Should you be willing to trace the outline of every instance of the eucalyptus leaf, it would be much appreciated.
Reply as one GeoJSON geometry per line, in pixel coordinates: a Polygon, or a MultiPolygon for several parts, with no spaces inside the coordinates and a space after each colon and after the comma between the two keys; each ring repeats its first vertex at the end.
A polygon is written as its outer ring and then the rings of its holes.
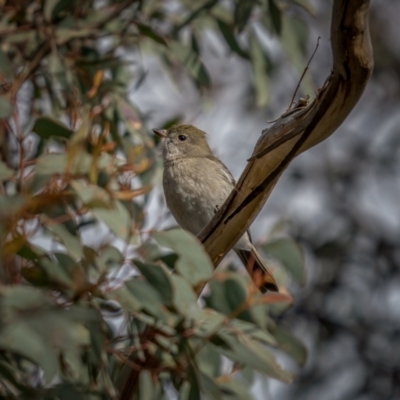
{"type": "Polygon", "coordinates": [[[198,309],[197,301],[197,297],[191,286],[187,280],[176,274],[171,274],[170,278],[172,282],[173,288],[173,305],[181,314],[189,317],[192,316],[194,311],[198,309]]]}
{"type": "Polygon", "coordinates": [[[52,137],[55,137],[67,139],[70,138],[73,133],[73,131],[67,127],[62,123],[49,117],[41,117],[36,119],[35,123],[32,129],[37,135],[44,139],[48,139],[52,137]]]}
{"type": "Polygon", "coordinates": [[[0,120],[2,119],[6,119],[11,116],[12,110],[12,106],[9,100],[4,96],[0,96],[0,120]]]}
{"type": "Polygon", "coordinates": [[[4,349],[5,348],[26,357],[40,366],[43,370],[45,382],[49,383],[58,372],[58,361],[57,356],[53,349],[49,348],[48,343],[45,337],[42,337],[24,321],[20,321],[8,326],[3,327],[0,333],[0,347],[4,349]]]}
{"type": "Polygon", "coordinates": [[[291,239],[287,238],[281,238],[268,242],[262,246],[263,251],[268,255],[274,258],[281,263],[284,268],[289,272],[297,283],[304,286],[306,278],[304,258],[303,253],[301,249],[297,243],[291,239]]]}
{"type": "Polygon", "coordinates": [[[165,46],[167,46],[167,41],[161,35],[157,33],[149,26],[142,23],[137,23],[137,26],[141,34],[148,37],[154,41],[165,46]]]}
{"type": "Polygon", "coordinates": [[[174,229],[164,232],[154,232],[152,235],[155,240],[161,245],[172,249],[179,257],[176,263],[176,270],[193,285],[196,285],[209,279],[213,272],[213,266],[209,257],[202,246],[195,237],[186,231],[179,229],[174,229]]]}
{"type": "Polygon", "coordinates": [[[211,79],[207,70],[205,66],[200,59],[197,54],[193,51],[191,47],[185,45],[179,42],[173,42],[170,46],[170,51],[188,70],[192,76],[201,87],[209,87],[211,84],[211,79]]]}
{"type": "Polygon", "coordinates": [[[12,79],[14,74],[13,71],[12,65],[6,53],[0,48],[0,75],[1,75],[8,80],[12,79]]]}
{"type": "Polygon", "coordinates": [[[133,222],[127,210],[120,201],[114,200],[113,204],[110,209],[101,208],[97,208],[93,209],[94,215],[105,223],[109,229],[119,237],[125,240],[127,240],[130,230],[130,226],[133,222]]]}
{"type": "Polygon", "coordinates": [[[267,73],[267,65],[265,60],[265,56],[262,49],[260,42],[256,38],[255,34],[249,36],[250,52],[250,56],[252,61],[253,73],[253,85],[256,95],[256,105],[259,107],[263,107],[268,103],[269,97],[270,88],[269,79],[267,73]]]}
{"type": "Polygon", "coordinates": [[[132,312],[140,311],[142,309],[142,305],[139,299],[124,285],[116,289],[108,291],[105,295],[106,298],[117,301],[125,311],[132,312]]]}
{"type": "Polygon", "coordinates": [[[218,334],[224,341],[230,345],[230,349],[218,346],[213,346],[217,351],[222,354],[233,360],[246,365],[266,374],[271,377],[282,381],[288,383],[292,382],[293,378],[291,374],[283,369],[277,362],[273,354],[269,351],[267,347],[259,342],[253,339],[249,335],[242,333],[239,335],[227,334],[224,332],[219,331],[218,334]]]}
{"type": "Polygon", "coordinates": [[[208,344],[204,345],[197,353],[196,360],[198,367],[203,373],[211,377],[216,377],[220,374],[221,362],[221,356],[208,344]]]}
{"type": "Polygon", "coordinates": [[[238,55],[243,58],[248,59],[249,56],[248,56],[247,52],[242,49],[237,40],[234,33],[234,27],[228,24],[222,20],[221,19],[217,19],[217,23],[220,30],[226,42],[231,50],[238,55]]]}
{"type": "Polygon", "coordinates": [[[269,10],[270,17],[272,22],[272,25],[277,34],[280,35],[282,30],[282,13],[280,9],[277,5],[275,0],[268,0],[269,10]]]}
{"type": "Polygon", "coordinates": [[[238,29],[239,33],[245,28],[251,15],[254,5],[255,7],[256,1],[250,0],[237,0],[236,3],[234,14],[234,24],[238,29]]]}
{"type": "Polygon", "coordinates": [[[71,234],[63,224],[56,223],[46,216],[42,214],[41,218],[41,222],[46,225],[47,229],[55,234],[64,245],[67,250],[76,260],[80,260],[83,256],[83,247],[79,238],[71,234]]]}
{"type": "Polygon", "coordinates": [[[145,370],[140,371],[139,380],[139,400],[153,400],[154,398],[154,386],[152,381],[152,377],[149,371],[145,370]]]}
{"type": "Polygon", "coordinates": [[[15,175],[15,171],[9,168],[4,162],[0,161],[0,182],[3,181],[10,179],[15,175]]]}
{"type": "Polygon", "coordinates": [[[151,315],[165,322],[171,321],[170,316],[162,302],[161,296],[146,280],[136,278],[126,282],[126,286],[133,295],[138,299],[139,299],[143,306],[143,309],[147,311],[151,315]]]}
{"type": "Polygon", "coordinates": [[[150,284],[156,289],[165,305],[169,306],[172,304],[173,290],[172,282],[169,271],[161,265],[153,264],[144,264],[139,261],[135,261],[135,265],[150,284]]]}
{"type": "Polygon", "coordinates": [[[244,387],[240,382],[233,380],[223,381],[218,385],[224,394],[223,400],[253,400],[253,398],[249,392],[248,388],[244,387]]]}
{"type": "Polygon", "coordinates": [[[272,333],[274,336],[280,349],[282,350],[297,362],[301,367],[305,364],[307,357],[307,351],[304,344],[297,338],[293,335],[289,329],[281,325],[276,325],[271,328],[272,333]]]}
{"type": "Polygon", "coordinates": [[[105,208],[109,208],[111,205],[111,200],[110,196],[107,191],[100,187],[89,183],[77,180],[73,180],[75,181],[71,181],[71,185],[74,190],[82,202],[86,207],[93,208],[98,208],[96,207],[105,208]]]}
{"type": "Polygon", "coordinates": [[[36,164],[34,168],[34,172],[38,174],[62,174],[68,172],[75,174],[84,174],[89,172],[92,164],[92,157],[88,154],[83,152],[78,155],[70,160],[69,161],[66,154],[55,154],[57,153],[44,154],[39,157],[36,164]]]}

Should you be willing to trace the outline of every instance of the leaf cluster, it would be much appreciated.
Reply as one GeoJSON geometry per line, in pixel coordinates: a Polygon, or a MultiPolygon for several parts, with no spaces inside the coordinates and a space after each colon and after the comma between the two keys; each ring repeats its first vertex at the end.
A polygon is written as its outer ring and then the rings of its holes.
{"type": "MultiPolygon", "coordinates": [[[[162,232],[144,232],[150,190],[159,170],[153,140],[145,128],[146,118],[129,98],[127,88],[134,80],[138,86],[146,77],[146,72],[138,68],[133,70],[123,52],[143,51],[155,53],[173,75],[184,68],[200,90],[212,86],[210,75],[202,59],[202,34],[207,29],[218,31],[232,53],[250,62],[259,90],[267,84],[268,58],[254,27],[253,18],[278,34],[284,31],[284,6],[274,1],[235,1],[228,7],[220,1],[179,1],[179,12],[171,10],[161,1],[88,1],[43,0],[34,2],[2,2],[0,25],[0,134],[7,138],[6,145],[15,152],[2,152],[0,167],[0,378],[0,394],[6,398],[77,399],[118,398],[126,371],[136,371],[138,378],[135,399],[163,399],[171,389],[183,399],[199,399],[202,394],[211,399],[247,399],[255,370],[285,382],[292,381],[292,375],[279,365],[271,348],[281,348],[301,364],[305,359],[305,351],[297,339],[270,317],[271,312],[277,313],[287,308],[291,300],[289,295],[260,295],[243,275],[232,270],[215,272],[210,259],[196,238],[179,229],[162,232]],[[207,281],[209,290],[201,300],[197,300],[196,289],[207,281]]],[[[296,245],[286,238],[266,243],[265,250],[281,267],[281,284],[286,285],[286,270],[300,283],[304,281],[302,256],[296,245]]],[[[264,93],[257,94],[258,104],[265,104],[264,93]]]]}

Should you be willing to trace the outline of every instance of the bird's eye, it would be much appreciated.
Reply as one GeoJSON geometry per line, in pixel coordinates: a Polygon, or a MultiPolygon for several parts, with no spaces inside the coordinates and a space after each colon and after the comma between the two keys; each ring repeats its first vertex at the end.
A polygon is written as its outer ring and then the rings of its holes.
{"type": "Polygon", "coordinates": [[[184,135],[179,135],[178,138],[180,141],[185,141],[187,137],[184,135]]]}

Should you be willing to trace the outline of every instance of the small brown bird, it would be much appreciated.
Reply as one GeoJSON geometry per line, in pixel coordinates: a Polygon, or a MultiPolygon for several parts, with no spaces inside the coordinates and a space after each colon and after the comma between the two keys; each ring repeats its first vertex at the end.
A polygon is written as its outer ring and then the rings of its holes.
{"type": "MultiPolygon", "coordinates": [[[[214,156],[206,140],[206,133],[190,125],[176,125],[168,129],[152,129],[162,140],[162,146],[164,163],[163,186],[167,205],[178,223],[182,228],[196,235],[206,226],[218,209],[224,202],[234,188],[235,182],[227,167],[218,159],[214,156]]],[[[271,291],[278,291],[277,283],[252,243],[248,231],[238,241],[233,248],[262,292],[271,291]]]]}

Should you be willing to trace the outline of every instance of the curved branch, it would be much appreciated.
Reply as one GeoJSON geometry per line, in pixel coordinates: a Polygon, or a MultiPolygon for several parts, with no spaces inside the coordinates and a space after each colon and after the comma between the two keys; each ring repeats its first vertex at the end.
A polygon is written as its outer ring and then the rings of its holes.
{"type": "Polygon", "coordinates": [[[249,227],[264,205],[280,176],[294,157],[329,137],[342,123],[357,103],[368,81],[373,69],[373,58],[368,26],[368,16],[369,0],[334,0],[331,28],[331,38],[333,57],[333,70],[315,99],[308,107],[281,118],[271,127],[263,131],[251,157],[234,190],[219,211],[198,236],[216,266],[249,227]]]}

